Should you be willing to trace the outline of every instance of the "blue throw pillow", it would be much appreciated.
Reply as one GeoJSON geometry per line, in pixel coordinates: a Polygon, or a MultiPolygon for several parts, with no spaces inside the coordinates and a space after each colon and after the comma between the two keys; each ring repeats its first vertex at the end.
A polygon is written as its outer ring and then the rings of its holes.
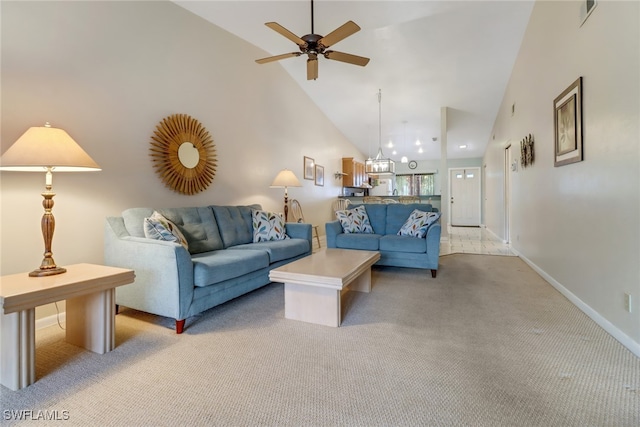
{"type": "Polygon", "coordinates": [[[404,224],[398,232],[397,235],[405,236],[409,236],[421,238],[425,237],[427,228],[440,217],[440,213],[432,212],[426,212],[415,209],[406,220],[404,224]]]}

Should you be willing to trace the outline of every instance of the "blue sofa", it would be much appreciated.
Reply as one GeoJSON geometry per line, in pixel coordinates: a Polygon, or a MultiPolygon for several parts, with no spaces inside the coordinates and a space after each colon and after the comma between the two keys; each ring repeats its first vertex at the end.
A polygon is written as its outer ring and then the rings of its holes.
{"type": "MultiPolygon", "coordinates": [[[[428,212],[433,210],[431,204],[363,204],[369,218],[374,233],[344,233],[341,224],[338,220],[326,223],[327,248],[336,248],[380,251],[381,257],[376,265],[430,269],[433,278],[437,275],[440,247],[441,226],[438,220],[428,227],[425,238],[420,238],[396,235],[414,209],[428,212]]],[[[357,204],[348,206],[350,210],[361,205],[357,204]]]]}
{"type": "Polygon", "coordinates": [[[259,205],[245,206],[214,206],[162,209],[134,208],[124,211],[120,217],[107,217],[105,226],[104,259],[106,265],[134,269],[136,276],[134,283],[116,288],[116,304],[158,315],[176,319],[176,333],[183,333],[185,319],[270,283],[268,271],[312,253],[312,230],[310,224],[287,223],[285,229],[290,239],[253,243],[252,209],[260,209],[259,205]],[[155,209],[178,227],[188,242],[189,250],[177,243],[145,238],[143,220],[151,215],[155,209]]]}

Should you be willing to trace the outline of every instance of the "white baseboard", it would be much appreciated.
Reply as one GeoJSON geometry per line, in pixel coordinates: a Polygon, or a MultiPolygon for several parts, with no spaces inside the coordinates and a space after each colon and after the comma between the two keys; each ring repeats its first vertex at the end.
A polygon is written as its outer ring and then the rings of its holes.
{"type": "Polygon", "coordinates": [[[565,297],[614,338],[638,357],[640,357],[640,344],[627,335],[596,311],[570,291],[530,260],[511,247],[511,250],[565,297]]]}
{"type": "MultiPolygon", "coordinates": [[[[56,314],[41,318],[36,320],[35,325],[36,330],[38,330],[52,326],[58,324],[58,316],[58,315],[54,315],[56,314]]],[[[60,312],[59,317],[60,324],[64,324],[66,320],[66,312],[60,312]]]]}
{"type": "Polygon", "coordinates": [[[483,226],[487,232],[488,232],[497,239],[501,241],[503,244],[507,244],[508,243],[507,240],[499,236],[485,225],[483,226]]]}

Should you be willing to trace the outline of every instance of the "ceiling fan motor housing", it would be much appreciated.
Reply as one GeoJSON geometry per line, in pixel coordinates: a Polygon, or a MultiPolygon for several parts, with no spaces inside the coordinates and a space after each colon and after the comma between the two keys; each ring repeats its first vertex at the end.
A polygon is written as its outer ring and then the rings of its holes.
{"type": "Polygon", "coordinates": [[[307,44],[299,46],[301,52],[308,54],[311,53],[322,54],[326,48],[326,47],[317,42],[324,37],[316,34],[308,34],[301,37],[301,39],[307,44]]]}

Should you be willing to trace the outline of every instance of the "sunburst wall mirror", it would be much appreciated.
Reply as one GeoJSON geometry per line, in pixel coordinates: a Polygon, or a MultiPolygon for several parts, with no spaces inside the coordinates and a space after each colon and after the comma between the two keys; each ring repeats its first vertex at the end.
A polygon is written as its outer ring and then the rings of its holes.
{"type": "Polygon", "coordinates": [[[166,185],[176,191],[183,194],[192,195],[204,190],[211,184],[216,172],[216,152],[213,140],[208,132],[199,121],[185,114],[176,114],[164,118],[157,126],[151,141],[150,153],[155,170],[166,185]]]}

